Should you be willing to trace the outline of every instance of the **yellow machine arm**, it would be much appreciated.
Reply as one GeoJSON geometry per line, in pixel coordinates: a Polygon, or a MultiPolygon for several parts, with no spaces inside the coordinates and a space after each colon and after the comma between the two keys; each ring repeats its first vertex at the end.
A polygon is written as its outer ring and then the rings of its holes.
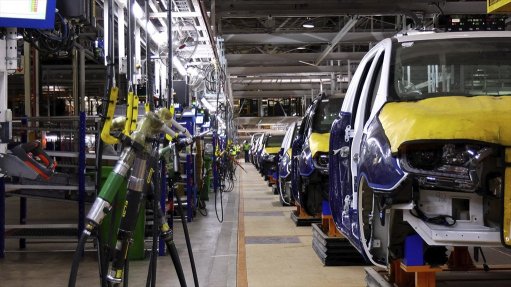
{"type": "Polygon", "coordinates": [[[110,134],[111,127],[113,118],[114,115],[117,102],[118,94],[119,89],[117,87],[113,87],[110,91],[109,100],[108,111],[107,109],[106,119],[103,128],[101,132],[101,139],[107,144],[115,144],[119,142],[119,140],[110,134]]]}

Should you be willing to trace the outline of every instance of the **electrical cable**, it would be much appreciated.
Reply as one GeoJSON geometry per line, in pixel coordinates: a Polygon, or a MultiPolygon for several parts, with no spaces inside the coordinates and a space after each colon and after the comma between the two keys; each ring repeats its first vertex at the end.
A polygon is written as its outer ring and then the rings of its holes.
{"type": "Polygon", "coordinates": [[[129,260],[130,259],[126,258],[124,264],[123,282],[123,286],[125,287],[129,287],[129,260]]]}
{"type": "Polygon", "coordinates": [[[185,237],[188,253],[190,260],[194,282],[195,287],[199,287],[199,283],[193,253],[192,247],[191,245],[189,233],[185,217],[184,215],[182,202],[180,198],[176,193],[175,195],[178,205],[178,210],[180,217],[181,215],[181,220],[185,237]]]}
{"type": "Polygon", "coordinates": [[[429,217],[421,210],[416,206],[415,206],[413,210],[417,213],[412,212],[412,210],[409,211],[411,215],[424,221],[425,222],[437,225],[450,226],[454,226],[456,223],[456,219],[451,216],[447,215],[440,215],[433,217],[429,217]]]}

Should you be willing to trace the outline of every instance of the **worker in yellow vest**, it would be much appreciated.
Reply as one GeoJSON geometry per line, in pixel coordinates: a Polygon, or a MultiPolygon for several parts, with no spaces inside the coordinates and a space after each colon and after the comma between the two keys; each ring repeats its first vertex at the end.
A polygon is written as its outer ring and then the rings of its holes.
{"type": "Polygon", "coordinates": [[[243,143],[243,149],[245,156],[245,162],[249,162],[249,151],[251,146],[250,143],[249,143],[245,140],[243,143]]]}

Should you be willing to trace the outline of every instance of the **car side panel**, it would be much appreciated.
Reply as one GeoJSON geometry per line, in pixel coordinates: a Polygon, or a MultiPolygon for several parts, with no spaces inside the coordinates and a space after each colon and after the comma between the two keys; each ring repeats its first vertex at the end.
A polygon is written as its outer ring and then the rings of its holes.
{"type": "Polygon", "coordinates": [[[361,150],[359,162],[359,171],[361,175],[364,175],[368,182],[368,184],[371,188],[382,191],[392,191],[406,176],[406,175],[399,166],[397,157],[391,155],[391,147],[380,122],[377,117],[374,117],[367,127],[367,131],[363,136],[361,143],[361,150]]]}

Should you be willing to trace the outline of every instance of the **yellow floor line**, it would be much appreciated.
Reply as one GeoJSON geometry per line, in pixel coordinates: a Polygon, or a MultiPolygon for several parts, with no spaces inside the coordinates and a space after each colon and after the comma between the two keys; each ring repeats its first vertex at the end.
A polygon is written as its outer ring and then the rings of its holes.
{"type": "Polygon", "coordinates": [[[238,244],[237,267],[237,287],[248,287],[248,282],[247,269],[246,258],[245,237],[244,214],[243,184],[242,177],[243,172],[240,172],[239,178],[240,186],[239,202],[238,217],[238,244]]]}

